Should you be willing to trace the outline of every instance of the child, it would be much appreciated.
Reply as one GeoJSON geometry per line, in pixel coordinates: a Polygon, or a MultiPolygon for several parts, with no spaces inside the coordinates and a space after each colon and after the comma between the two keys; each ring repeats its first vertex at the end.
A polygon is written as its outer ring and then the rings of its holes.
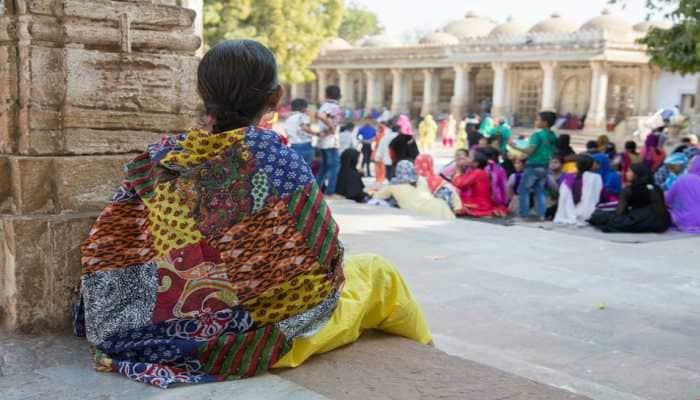
{"type": "Polygon", "coordinates": [[[309,166],[314,159],[314,151],[312,145],[312,140],[314,133],[310,126],[311,119],[307,114],[308,104],[306,100],[300,98],[292,100],[291,104],[292,114],[284,121],[284,127],[287,138],[293,150],[300,155],[309,166]]]}
{"type": "Polygon", "coordinates": [[[528,217],[530,208],[530,193],[534,192],[537,214],[540,221],[544,221],[546,212],[545,193],[545,187],[547,179],[549,164],[556,150],[557,138],[551,128],[554,124],[556,119],[556,113],[545,111],[539,113],[536,119],[536,126],[539,130],[532,135],[529,140],[528,146],[523,148],[515,146],[517,150],[524,152],[527,156],[522,182],[519,188],[519,201],[520,219],[524,220],[528,217]]]}
{"type": "Polygon", "coordinates": [[[372,144],[377,134],[377,129],[373,125],[372,119],[369,116],[365,118],[365,123],[359,128],[358,136],[361,140],[362,144],[362,165],[366,172],[365,177],[371,177],[371,173],[370,166],[371,166],[372,144]]]}
{"type": "Polygon", "coordinates": [[[621,170],[623,179],[623,183],[625,186],[629,184],[628,175],[627,175],[631,165],[641,162],[641,157],[637,151],[637,144],[633,141],[627,141],[625,144],[625,149],[622,155],[621,170]]]}
{"type": "Polygon", "coordinates": [[[519,215],[519,203],[518,192],[520,184],[522,180],[523,173],[525,164],[525,160],[520,157],[516,157],[513,161],[514,173],[510,175],[506,184],[509,201],[509,205],[508,207],[509,211],[515,215],[519,215]]]}
{"type": "Polygon", "coordinates": [[[459,162],[458,167],[462,172],[455,177],[453,181],[454,186],[460,191],[460,196],[463,204],[462,209],[455,213],[460,216],[479,217],[505,216],[508,210],[503,206],[494,204],[491,194],[491,184],[489,174],[485,169],[489,162],[488,157],[481,152],[477,152],[475,156],[471,161],[470,169],[467,173],[466,164],[462,161],[459,162]]]}
{"type": "Polygon", "coordinates": [[[337,131],[344,112],[338,103],[341,98],[341,92],[339,86],[331,85],[325,89],[326,100],[320,108],[318,112],[318,118],[320,122],[320,139],[318,145],[321,151],[321,167],[317,179],[317,183],[319,187],[323,187],[327,183],[325,193],[328,196],[333,196],[335,192],[335,188],[340,165],[339,154],[338,150],[339,146],[339,136],[337,131]]]}

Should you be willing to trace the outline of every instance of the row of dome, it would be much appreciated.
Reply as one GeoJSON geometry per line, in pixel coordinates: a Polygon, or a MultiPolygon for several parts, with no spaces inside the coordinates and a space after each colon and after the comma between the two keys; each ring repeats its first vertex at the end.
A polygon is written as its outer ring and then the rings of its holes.
{"type": "MultiPolygon", "coordinates": [[[[665,21],[645,21],[632,26],[625,21],[622,17],[611,14],[608,10],[603,10],[601,15],[593,18],[580,27],[557,14],[553,14],[548,18],[536,24],[529,29],[512,18],[508,18],[507,22],[498,25],[489,19],[481,17],[472,12],[467,13],[465,18],[448,23],[442,30],[430,34],[420,39],[419,43],[426,45],[456,45],[462,40],[483,37],[493,38],[522,36],[529,33],[542,34],[572,33],[576,31],[606,31],[613,37],[626,39],[635,34],[643,34],[653,27],[668,28],[670,24],[665,21]]],[[[358,45],[362,47],[390,47],[401,46],[399,42],[390,37],[383,35],[378,35],[365,38],[358,45]]],[[[351,44],[341,38],[335,38],[326,43],[323,50],[339,50],[353,48],[351,44]]]]}

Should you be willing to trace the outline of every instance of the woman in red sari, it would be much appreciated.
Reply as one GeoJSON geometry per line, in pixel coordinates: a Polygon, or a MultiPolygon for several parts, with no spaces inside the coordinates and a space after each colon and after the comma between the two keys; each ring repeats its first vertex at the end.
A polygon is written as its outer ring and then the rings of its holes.
{"type": "Polygon", "coordinates": [[[465,171],[471,165],[471,169],[467,172],[460,172],[453,180],[453,184],[460,192],[463,208],[455,213],[459,216],[480,217],[506,216],[508,210],[502,206],[496,206],[492,200],[491,191],[491,179],[485,168],[488,164],[488,159],[484,154],[477,152],[472,160],[468,164],[466,159],[460,159],[458,167],[461,171],[465,171]]]}

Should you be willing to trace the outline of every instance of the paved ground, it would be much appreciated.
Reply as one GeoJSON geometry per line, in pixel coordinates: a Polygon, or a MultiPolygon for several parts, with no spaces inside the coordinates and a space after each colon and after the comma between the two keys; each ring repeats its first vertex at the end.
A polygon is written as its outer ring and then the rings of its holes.
{"type": "Polygon", "coordinates": [[[402,339],[373,336],[356,345],[317,358],[299,369],[245,381],[161,391],[108,374],[93,373],[84,341],[66,337],[25,338],[0,334],[0,400],[77,398],[274,399],[434,398],[488,400],[494,399],[583,399],[532,381],[547,384],[596,399],[627,400],[649,399],[690,400],[700,398],[700,238],[630,244],[519,226],[509,227],[470,221],[440,222],[426,220],[395,210],[336,202],[332,204],[348,253],[378,252],[395,262],[422,303],[434,333],[436,349],[415,345],[402,339]]]}
{"type": "Polygon", "coordinates": [[[422,303],[434,333],[437,348],[455,355],[598,399],[642,400],[700,399],[700,238],[681,239],[637,244],[615,243],[602,239],[518,226],[508,227],[469,221],[443,222],[429,221],[397,211],[342,203],[334,204],[334,213],[341,225],[345,244],[351,253],[371,251],[385,255],[396,263],[422,303]]]}

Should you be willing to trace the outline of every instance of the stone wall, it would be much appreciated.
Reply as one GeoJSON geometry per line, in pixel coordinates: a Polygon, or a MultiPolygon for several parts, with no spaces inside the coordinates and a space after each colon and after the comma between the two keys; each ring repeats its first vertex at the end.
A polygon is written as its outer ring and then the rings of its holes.
{"type": "Polygon", "coordinates": [[[198,60],[194,55],[202,41],[192,30],[196,12],[179,6],[175,0],[0,0],[0,323],[3,327],[24,332],[65,329],[70,323],[70,306],[79,283],[80,260],[79,247],[95,217],[120,182],[122,165],[137,152],[166,132],[181,131],[196,124],[201,116],[195,78],[198,60]]]}

